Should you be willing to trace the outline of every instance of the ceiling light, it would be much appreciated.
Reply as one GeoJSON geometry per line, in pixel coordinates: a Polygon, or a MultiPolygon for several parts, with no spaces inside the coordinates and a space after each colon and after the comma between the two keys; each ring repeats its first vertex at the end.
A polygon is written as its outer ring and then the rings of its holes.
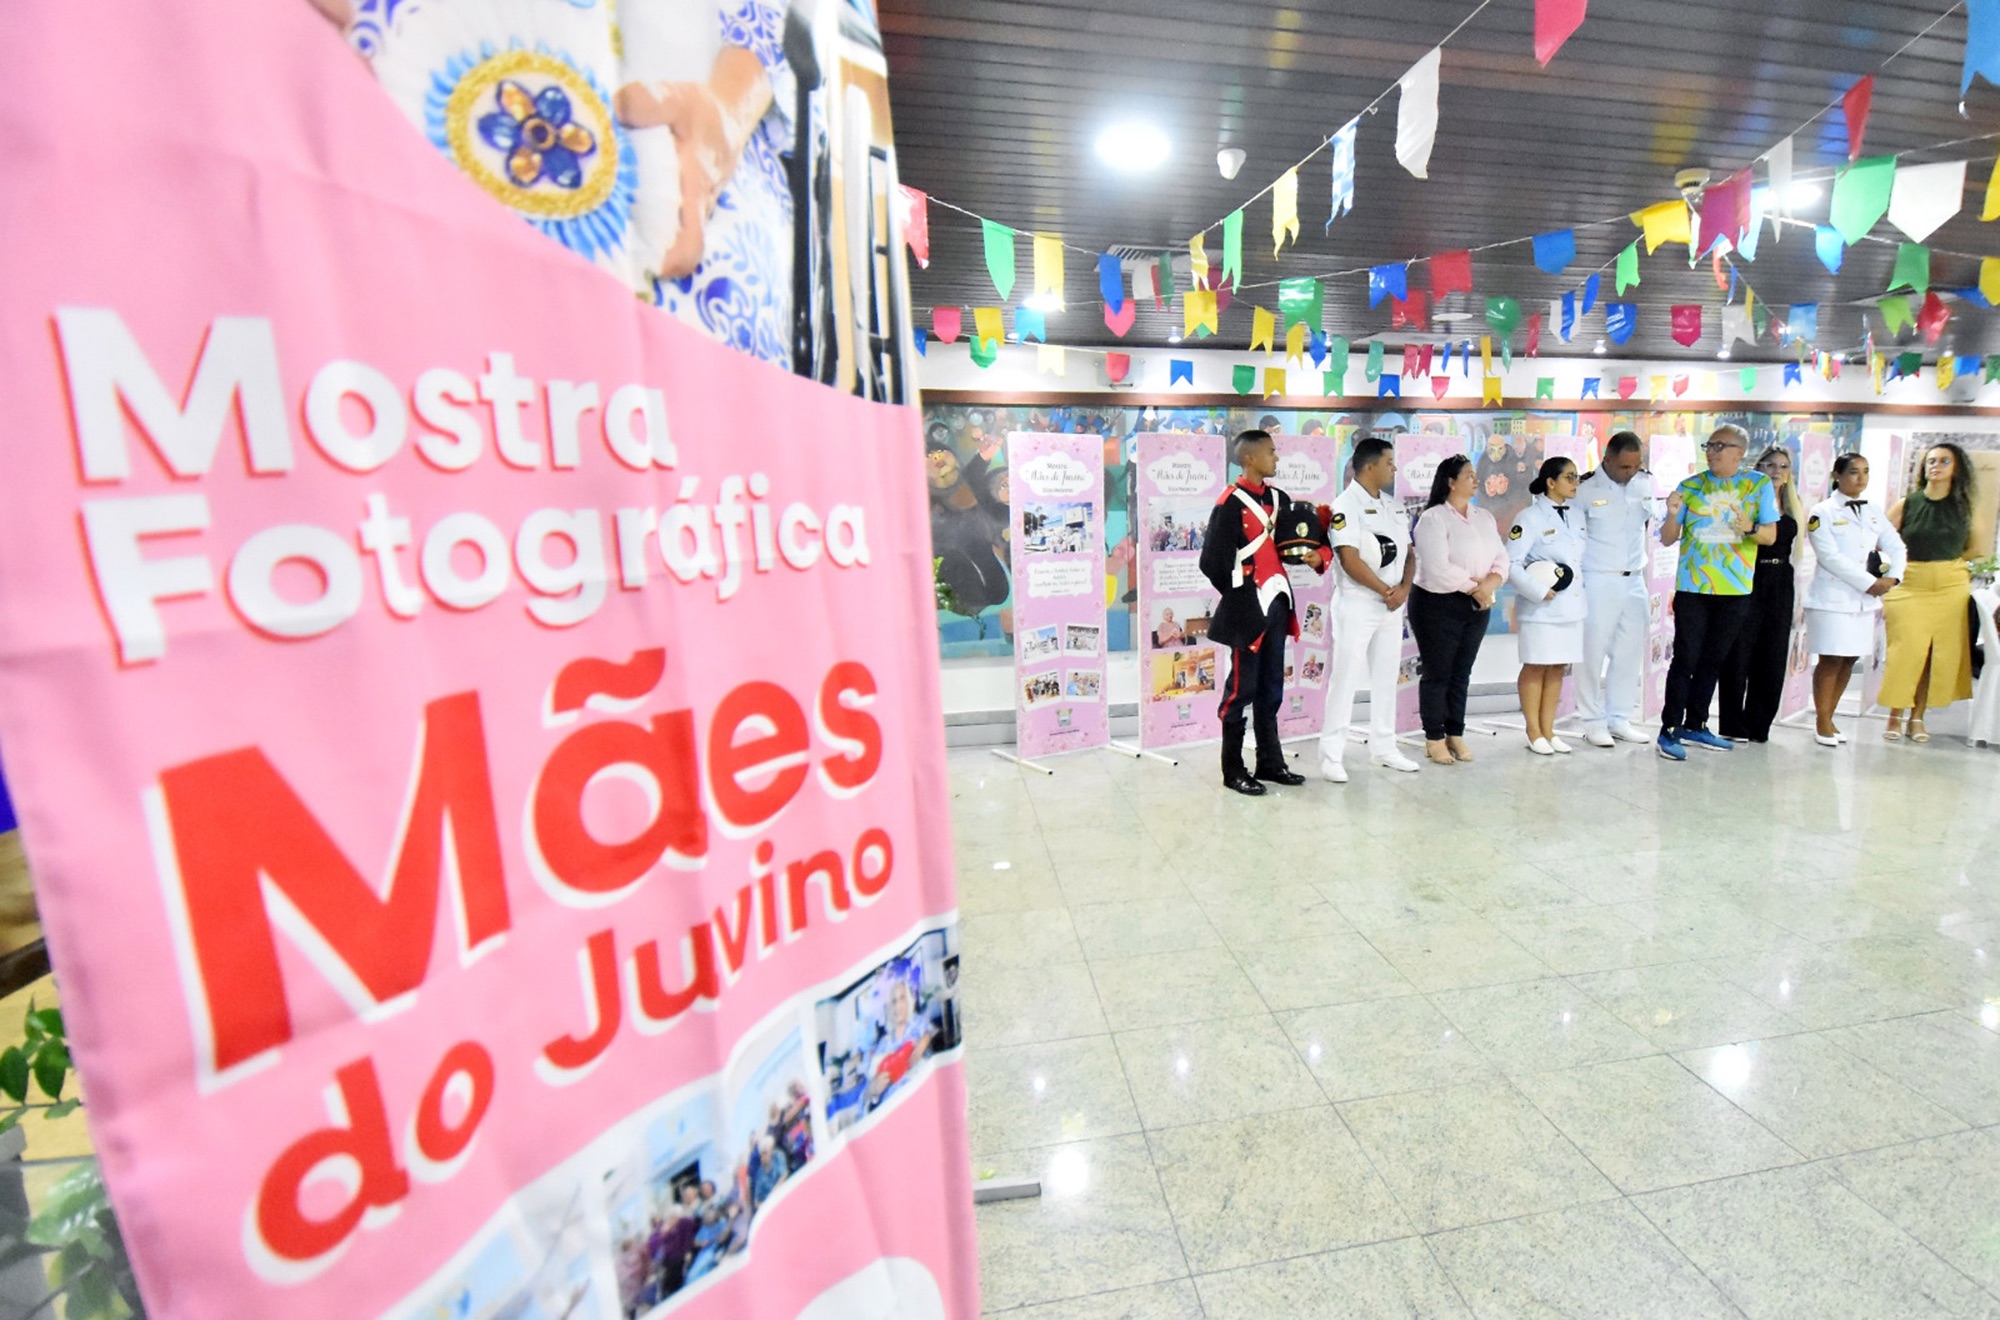
{"type": "Polygon", "coordinates": [[[1142,173],[1158,168],[1170,155],[1170,143],[1164,132],[1154,125],[1129,121],[1107,127],[1097,138],[1095,148],[1099,159],[1114,170],[1127,173],[1142,173]]]}
{"type": "Polygon", "coordinates": [[[1228,147],[1218,151],[1216,159],[1219,172],[1225,180],[1233,180],[1246,161],[1246,153],[1242,148],[1228,147]]]}
{"type": "Polygon", "coordinates": [[[1169,334],[1167,341],[1170,345],[1179,345],[1182,341],[1182,336],[1179,334],[1169,334]]]}
{"type": "Polygon", "coordinates": [[[1796,208],[1808,205],[1818,200],[1822,194],[1819,184],[1806,180],[1793,182],[1786,195],[1786,200],[1789,207],[1796,208]]]}
{"type": "Polygon", "coordinates": [[[1605,355],[1607,351],[1606,341],[1601,339],[1596,342],[1593,352],[1597,355],[1605,355]]]}
{"type": "Polygon", "coordinates": [[[1717,353],[1717,358],[1726,360],[1730,358],[1731,354],[1729,349],[1726,347],[1717,353]]]}
{"type": "Polygon", "coordinates": [[[1060,295],[1045,292],[1023,300],[1023,306],[1029,309],[1047,313],[1063,310],[1064,302],[1060,295]]]}

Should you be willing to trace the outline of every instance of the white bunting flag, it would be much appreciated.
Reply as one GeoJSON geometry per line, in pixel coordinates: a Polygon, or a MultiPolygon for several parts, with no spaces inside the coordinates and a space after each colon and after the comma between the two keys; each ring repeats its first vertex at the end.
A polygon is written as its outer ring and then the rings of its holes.
{"type": "Polygon", "coordinates": [[[1888,212],[1889,221],[1914,242],[1922,243],[1938,228],[1962,209],[1967,162],[1961,160],[1914,166],[1898,165],[1888,212]]]}
{"type": "Polygon", "coordinates": [[[1399,81],[1400,99],[1396,146],[1397,159],[1407,171],[1417,178],[1425,179],[1438,125],[1438,100],[1441,48],[1435,48],[1406,72],[1399,81]]]}

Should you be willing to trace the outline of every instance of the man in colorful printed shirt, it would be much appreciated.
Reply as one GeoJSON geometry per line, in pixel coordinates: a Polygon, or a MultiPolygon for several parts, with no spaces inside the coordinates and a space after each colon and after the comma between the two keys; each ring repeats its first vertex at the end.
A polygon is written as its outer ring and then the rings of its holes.
{"type": "Polygon", "coordinates": [[[1761,473],[1743,468],[1749,436],[1740,427],[1726,424],[1714,430],[1705,446],[1709,468],[1682,482],[1668,500],[1661,531],[1662,544],[1681,546],[1674,604],[1675,636],[1657,745],[1661,757],[1685,762],[1687,743],[1717,752],[1733,750],[1732,743],[1706,729],[1707,716],[1723,660],[1748,617],[1757,546],[1774,542],[1780,514],[1774,489],[1761,473]]]}

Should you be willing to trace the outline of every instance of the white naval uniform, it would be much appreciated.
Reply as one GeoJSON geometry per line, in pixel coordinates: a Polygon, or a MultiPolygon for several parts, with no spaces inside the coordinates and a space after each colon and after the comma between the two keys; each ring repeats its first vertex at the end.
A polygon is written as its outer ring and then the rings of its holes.
{"type": "Polygon", "coordinates": [[[1510,580],[1518,595],[1518,639],[1520,660],[1525,664],[1548,665],[1575,664],[1581,662],[1587,605],[1580,579],[1586,541],[1574,503],[1560,510],[1546,495],[1538,495],[1517,516],[1508,533],[1510,580]],[[1577,579],[1567,588],[1541,600],[1538,595],[1543,588],[1527,574],[1527,566],[1538,561],[1568,566],[1577,579]]]}
{"type": "Polygon", "coordinates": [[[1586,606],[1582,661],[1574,672],[1578,716],[1587,729],[1600,731],[1628,725],[1638,714],[1642,666],[1649,625],[1649,600],[1645,573],[1652,529],[1663,511],[1650,474],[1642,469],[1621,487],[1599,467],[1581,481],[1571,507],[1582,514],[1585,539],[1582,578],[1586,606]]]}
{"type": "Polygon", "coordinates": [[[1907,548],[1881,509],[1864,500],[1851,500],[1837,493],[1812,508],[1806,529],[1818,564],[1805,600],[1809,652],[1817,655],[1858,658],[1873,651],[1874,616],[1882,610],[1881,598],[1866,594],[1875,579],[1865,566],[1870,552],[1880,553],[1884,576],[1901,580],[1907,565],[1907,548]]]}
{"type": "MultiPolygon", "coordinates": [[[[1320,742],[1322,759],[1343,761],[1356,693],[1365,671],[1371,702],[1369,748],[1373,756],[1395,751],[1396,693],[1406,609],[1389,610],[1382,597],[1340,571],[1334,610],[1333,654],[1320,742]]],[[[1375,497],[1352,479],[1332,504],[1331,545],[1352,547],[1387,587],[1402,584],[1410,551],[1410,522],[1402,502],[1389,490],[1375,497]],[[1379,536],[1388,538],[1396,550],[1390,564],[1381,565],[1379,536]]]]}

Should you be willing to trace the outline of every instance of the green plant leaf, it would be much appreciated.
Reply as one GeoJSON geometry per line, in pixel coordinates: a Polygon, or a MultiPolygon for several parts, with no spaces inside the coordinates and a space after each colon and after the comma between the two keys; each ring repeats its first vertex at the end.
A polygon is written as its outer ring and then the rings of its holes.
{"type": "Polygon", "coordinates": [[[12,1110],[4,1114],[0,1114],[0,1134],[5,1134],[17,1126],[25,1115],[26,1107],[12,1110]]]}
{"type": "Polygon", "coordinates": [[[66,1047],[59,1041],[51,1040],[42,1047],[33,1061],[33,1072],[37,1085],[50,1100],[60,1100],[63,1087],[70,1069],[70,1059],[66,1047]]]}
{"type": "Polygon", "coordinates": [[[45,1117],[50,1120],[59,1120],[74,1112],[82,1107],[82,1100],[72,1098],[66,1100],[62,1100],[47,1109],[45,1117]]]}
{"type": "Polygon", "coordinates": [[[64,1023],[60,1008],[35,1009],[31,1007],[26,1016],[26,1020],[31,1026],[39,1028],[45,1035],[60,1039],[65,1037],[64,1023]]]}
{"type": "Polygon", "coordinates": [[[17,1103],[25,1103],[29,1077],[29,1058],[19,1046],[10,1046],[0,1053],[0,1092],[17,1103]]]}
{"type": "Polygon", "coordinates": [[[61,1248],[76,1244],[88,1254],[107,1254],[104,1225],[111,1221],[109,1201],[95,1160],[80,1164],[47,1191],[41,1210],[29,1224],[28,1240],[48,1248],[61,1248]]]}

